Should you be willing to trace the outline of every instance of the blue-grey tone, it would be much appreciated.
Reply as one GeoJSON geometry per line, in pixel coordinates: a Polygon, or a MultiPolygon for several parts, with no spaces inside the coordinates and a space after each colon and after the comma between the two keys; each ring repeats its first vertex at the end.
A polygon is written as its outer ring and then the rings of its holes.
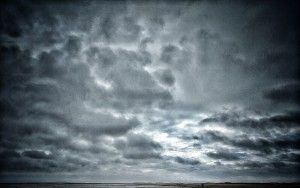
{"type": "Polygon", "coordinates": [[[0,16],[0,89],[1,118],[0,131],[0,182],[208,182],[292,182],[300,179],[300,97],[298,5],[296,0],[244,1],[237,0],[185,1],[95,1],[88,0],[68,1],[9,0],[1,1],[0,16]]]}

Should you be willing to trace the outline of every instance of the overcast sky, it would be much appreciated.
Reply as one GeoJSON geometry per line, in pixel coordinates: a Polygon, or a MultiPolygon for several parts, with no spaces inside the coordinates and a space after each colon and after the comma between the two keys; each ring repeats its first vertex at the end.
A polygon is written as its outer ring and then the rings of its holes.
{"type": "Polygon", "coordinates": [[[300,89],[298,51],[299,39],[297,23],[298,9],[296,1],[101,1],[68,1],[11,1],[1,4],[0,41],[1,81],[0,182],[59,181],[88,182],[134,182],[138,181],[171,182],[200,182],[209,181],[220,182],[229,181],[236,182],[297,181],[300,176],[300,119],[300,89]]]}

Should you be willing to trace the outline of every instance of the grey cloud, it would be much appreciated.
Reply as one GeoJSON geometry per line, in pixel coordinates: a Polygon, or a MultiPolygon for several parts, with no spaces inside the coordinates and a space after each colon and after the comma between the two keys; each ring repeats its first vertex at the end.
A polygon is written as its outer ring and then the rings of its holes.
{"type": "Polygon", "coordinates": [[[160,154],[154,152],[148,151],[143,151],[133,150],[129,150],[131,151],[127,151],[124,153],[124,157],[128,159],[134,159],[141,160],[146,159],[161,158],[160,154]]]}
{"type": "Polygon", "coordinates": [[[158,75],[159,79],[162,83],[167,85],[170,86],[174,85],[175,81],[175,78],[170,70],[165,70],[161,72],[158,72],[158,75]]]}
{"type": "Polygon", "coordinates": [[[260,162],[257,162],[250,161],[243,163],[239,164],[240,166],[248,168],[263,168],[265,164],[260,162]]]}
{"type": "MultiPolygon", "coordinates": [[[[57,151],[55,150],[59,150],[68,151],[75,154],[73,155],[76,155],[83,152],[83,153],[88,154],[97,155],[101,153],[104,157],[104,155],[109,155],[112,153],[105,147],[105,143],[95,145],[87,146],[81,146],[73,142],[74,140],[67,136],[49,135],[48,136],[44,136],[37,139],[39,141],[52,150],[57,151]]],[[[96,140],[93,138],[85,137],[82,138],[87,139],[92,141],[96,140]]],[[[79,136],[75,134],[74,137],[81,139],[82,137],[79,136]]]]}
{"type": "MultiPolygon", "coordinates": [[[[251,71],[251,69],[257,69],[257,72],[260,72],[264,74],[269,74],[272,79],[272,77],[276,80],[282,80],[283,85],[284,84],[288,81],[299,81],[299,75],[300,67],[297,62],[297,58],[294,53],[291,49],[291,51],[276,52],[266,52],[258,55],[256,64],[249,66],[247,71],[251,71]],[[288,63],[292,66],[286,66],[286,62],[290,62],[288,63]],[[285,71],[279,71],[283,69],[283,68],[287,70],[285,71]],[[268,67],[268,70],[263,68],[268,67]]],[[[286,48],[289,49],[288,45],[286,48]]]]}
{"type": "Polygon", "coordinates": [[[145,60],[145,56],[144,52],[136,52],[122,49],[114,51],[116,59],[116,63],[113,64],[109,70],[105,70],[105,68],[101,68],[97,69],[97,74],[105,80],[109,80],[112,85],[113,89],[112,91],[103,91],[103,97],[111,99],[112,100],[107,100],[108,104],[114,103],[112,105],[121,109],[128,108],[156,105],[161,102],[162,104],[172,102],[173,97],[169,91],[159,86],[155,81],[151,74],[144,70],[143,66],[148,63],[147,57],[145,60]]]}
{"type": "Polygon", "coordinates": [[[222,181],[227,178],[233,181],[241,180],[256,181],[293,181],[299,177],[299,105],[298,22],[297,3],[293,1],[253,2],[195,1],[124,2],[104,1],[64,2],[7,1],[1,2],[0,11],[0,79],[0,102],[1,108],[0,147],[1,181],[3,176],[16,180],[31,181],[33,177],[39,180],[54,180],[58,172],[63,182],[78,176],[84,180],[122,181],[125,175],[128,181],[161,180],[177,181],[180,176],[187,181],[222,181]],[[206,161],[207,159],[214,162],[218,167],[206,161]],[[189,157],[191,151],[193,158],[189,157]]]}
{"type": "Polygon", "coordinates": [[[275,147],[279,146],[281,148],[279,149],[284,149],[286,146],[281,147],[275,143],[267,139],[258,139],[254,140],[247,138],[245,139],[233,140],[229,141],[229,144],[231,144],[234,146],[239,147],[245,149],[257,151],[267,154],[273,153],[272,152],[273,147],[275,147]]]}
{"type": "Polygon", "coordinates": [[[208,156],[211,158],[225,160],[239,160],[241,156],[240,154],[236,153],[231,153],[227,151],[228,152],[221,151],[217,151],[219,152],[208,152],[207,155],[208,156]]]}
{"type": "MultiPolygon", "coordinates": [[[[250,135],[242,134],[244,135],[236,136],[232,138],[226,135],[216,131],[209,131],[199,135],[195,135],[190,138],[185,138],[200,141],[198,142],[204,144],[211,143],[215,143],[213,142],[219,143],[241,149],[243,151],[252,151],[256,152],[260,155],[264,156],[266,155],[270,155],[277,152],[283,153],[292,150],[298,150],[299,138],[297,137],[297,133],[274,137],[273,138],[268,136],[262,135],[259,136],[254,134],[252,139],[250,135]]],[[[216,157],[217,157],[217,153],[210,155],[216,157]]],[[[221,152],[223,151],[218,151],[221,152]]]]}
{"type": "Polygon", "coordinates": [[[278,138],[272,139],[262,138],[254,140],[248,139],[233,141],[232,142],[233,145],[239,147],[254,150],[263,152],[267,154],[272,153],[273,150],[282,150],[295,149],[299,149],[299,147],[297,145],[299,144],[299,140],[300,139],[291,137],[292,138],[278,138]]]}
{"type": "Polygon", "coordinates": [[[60,51],[54,50],[49,53],[45,52],[42,52],[39,56],[40,70],[41,76],[52,77],[59,77],[63,75],[65,70],[61,67],[62,65],[58,62],[59,60],[59,56],[63,55],[62,54],[60,51]]]}
{"type": "Polygon", "coordinates": [[[36,153],[34,158],[29,157],[20,157],[16,158],[2,159],[0,160],[1,166],[1,171],[10,172],[46,172],[48,173],[60,171],[69,172],[82,168],[89,165],[89,164],[81,160],[70,160],[70,159],[59,156],[50,159],[48,158],[41,158],[40,155],[37,159],[36,153]],[[54,160],[51,159],[56,159],[54,160]]]}
{"type": "Polygon", "coordinates": [[[175,160],[177,162],[181,164],[188,165],[199,165],[200,163],[200,161],[192,159],[184,158],[180,157],[176,157],[175,160]]]}
{"type": "Polygon", "coordinates": [[[140,44],[140,48],[143,50],[146,50],[147,48],[147,44],[149,43],[153,43],[154,42],[153,39],[152,39],[148,37],[146,38],[141,40],[140,44]]]}
{"type": "Polygon", "coordinates": [[[172,97],[170,93],[166,91],[162,91],[152,90],[147,89],[143,91],[126,90],[122,90],[118,91],[117,95],[125,97],[127,100],[132,102],[134,102],[130,104],[135,104],[136,101],[139,105],[150,105],[157,100],[168,101],[172,100],[172,97]]]}
{"type": "Polygon", "coordinates": [[[19,6],[13,7],[13,5],[9,3],[1,3],[1,16],[4,20],[1,24],[1,34],[6,34],[11,37],[15,37],[14,38],[22,36],[23,32],[22,24],[20,23],[25,23],[29,25],[30,27],[32,21],[30,19],[26,19],[31,16],[32,16],[32,11],[31,7],[25,6],[24,7],[24,3],[19,4],[19,6]],[[13,20],[13,24],[7,24],[12,22],[13,20]],[[21,18],[20,15],[24,15],[21,18]],[[23,5],[23,9],[21,8],[23,5]]]}
{"type": "Polygon", "coordinates": [[[271,122],[280,123],[280,125],[296,125],[296,126],[300,124],[299,118],[300,112],[298,111],[291,111],[286,114],[280,115],[271,116],[270,118],[269,118],[271,122]]]}
{"type": "Polygon", "coordinates": [[[37,159],[50,159],[54,157],[49,154],[47,155],[45,152],[41,151],[32,150],[28,150],[23,152],[22,151],[22,155],[30,158],[37,159]]]}
{"type": "Polygon", "coordinates": [[[232,112],[226,113],[218,113],[210,117],[204,119],[199,122],[200,126],[201,124],[217,122],[218,123],[222,123],[229,127],[234,127],[246,130],[247,129],[258,129],[266,131],[268,131],[271,129],[278,129],[286,127],[295,127],[299,126],[299,120],[298,116],[299,112],[297,111],[290,111],[280,114],[272,115],[268,115],[263,117],[259,119],[251,118],[244,114],[232,112]]]}
{"type": "Polygon", "coordinates": [[[288,153],[286,154],[282,154],[278,156],[280,157],[278,157],[280,161],[284,161],[291,162],[299,163],[300,155],[295,153],[288,153]]]}
{"type": "Polygon", "coordinates": [[[55,16],[57,12],[49,9],[48,3],[36,5],[32,2],[11,1],[13,2],[9,2],[1,3],[1,12],[4,13],[0,16],[5,20],[1,25],[1,38],[5,41],[13,41],[17,38],[21,39],[21,37],[29,39],[29,42],[26,44],[19,41],[20,44],[24,45],[29,48],[36,49],[40,48],[49,47],[56,44],[61,43],[63,34],[59,30],[59,18],[55,16]],[[30,32],[34,30],[37,32],[30,32]],[[7,24],[12,22],[12,24],[7,24]]]}
{"type": "Polygon", "coordinates": [[[38,164],[32,161],[30,158],[36,159],[42,159],[46,156],[43,155],[42,157],[41,153],[37,153],[34,151],[29,151],[29,153],[24,153],[24,156],[28,156],[29,158],[24,158],[22,153],[22,155],[21,155],[15,151],[6,151],[8,150],[0,152],[2,156],[4,156],[0,161],[2,169],[1,167],[2,172],[3,171],[42,171],[47,170],[49,166],[46,166],[53,164],[49,161],[50,162],[41,163],[42,161],[38,164]]]}
{"type": "MultiPolygon", "coordinates": [[[[243,169],[247,169],[254,170],[252,169],[258,170],[258,169],[263,173],[270,172],[270,170],[274,172],[272,173],[279,174],[283,172],[288,173],[293,173],[298,174],[299,172],[299,170],[298,170],[291,165],[290,164],[278,161],[268,162],[249,161],[245,161],[247,162],[240,163],[236,163],[236,165],[243,169]]],[[[297,166],[299,165],[294,165],[297,166]]]]}
{"type": "Polygon", "coordinates": [[[282,4],[279,0],[271,3],[262,3],[263,7],[253,18],[253,19],[246,24],[244,29],[249,29],[249,32],[245,33],[247,35],[251,35],[258,38],[268,42],[274,43],[281,42],[287,42],[293,40],[295,36],[298,29],[293,23],[295,22],[295,17],[298,13],[295,10],[295,2],[289,0],[289,4],[282,4]],[[276,32],[273,33],[268,36],[267,34],[273,29],[271,28],[277,28],[276,32]],[[266,22],[267,26],[260,25],[266,22]],[[278,14],[280,12],[283,14],[278,14]],[[279,6],[277,6],[280,5],[280,9],[279,6]]]}
{"type": "Polygon", "coordinates": [[[272,89],[265,92],[264,95],[265,98],[270,100],[274,102],[275,103],[284,103],[299,104],[300,102],[300,94],[299,96],[300,90],[300,84],[296,83],[292,84],[288,84],[275,88],[272,89]]]}
{"type": "Polygon", "coordinates": [[[107,121],[108,122],[103,122],[103,124],[95,125],[91,124],[87,125],[78,125],[74,126],[74,130],[72,131],[83,133],[81,134],[87,133],[91,135],[99,135],[103,134],[114,135],[122,135],[126,133],[130,130],[134,128],[141,123],[137,120],[132,120],[128,121],[124,119],[122,120],[116,120],[110,119],[112,120],[103,119],[107,121]]]}
{"type": "Polygon", "coordinates": [[[202,29],[197,32],[197,38],[199,41],[199,47],[201,55],[200,59],[199,59],[201,64],[208,65],[206,64],[210,63],[209,55],[211,52],[212,48],[211,46],[214,41],[219,39],[218,35],[210,32],[204,29],[202,29]]]}
{"type": "Polygon", "coordinates": [[[91,47],[87,52],[88,61],[92,63],[98,64],[102,66],[99,68],[104,68],[112,66],[115,62],[116,60],[116,56],[114,52],[109,48],[103,48],[91,47]]]}
{"type": "Polygon", "coordinates": [[[2,170],[7,171],[17,171],[39,172],[44,172],[49,170],[49,166],[50,167],[55,165],[51,162],[49,163],[40,163],[38,164],[34,162],[29,161],[25,159],[17,159],[19,160],[10,159],[10,160],[3,162],[1,161],[2,170]]]}
{"type": "Polygon", "coordinates": [[[28,81],[33,74],[35,70],[35,68],[33,65],[33,61],[29,50],[22,50],[17,46],[1,46],[1,61],[3,62],[1,66],[1,73],[2,87],[5,87],[12,88],[13,86],[18,87],[20,83],[21,84],[27,81],[28,81]]]}
{"type": "Polygon", "coordinates": [[[148,149],[152,149],[150,148],[156,149],[160,149],[161,147],[161,145],[160,144],[153,141],[148,136],[144,135],[140,135],[130,134],[132,135],[128,135],[128,142],[129,146],[141,148],[148,149]]]}
{"type": "Polygon", "coordinates": [[[147,53],[147,51],[133,51],[124,49],[120,49],[116,52],[119,57],[120,63],[119,61],[119,65],[122,64],[127,64],[130,68],[134,69],[138,69],[142,66],[149,64],[151,61],[151,54],[147,53]]]}
{"type": "Polygon", "coordinates": [[[115,24],[112,19],[112,18],[108,16],[108,17],[105,18],[102,23],[100,30],[100,32],[104,37],[107,41],[110,41],[112,37],[113,37],[115,33],[115,28],[114,30],[115,24]]]}
{"type": "Polygon", "coordinates": [[[149,52],[142,49],[140,53],[141,53],[141,54],[140,58],[142,63],[144,66],[152,63],[152,56],[149,52]]]}
{"type": "Polygon", "coordinates": [[[126,34],[124,38],[126,37],[127,39],[132,40],[136,40],[138,39],[140,34],[142,30],[141,26],[136,23],[136,19],[132,17],[125,17],[123,21],[124,27],[126,34]]]}
{"type": "Polygon", "coordinates": [[[75,56],[78,55],[79,50],[80,52],[81,46],[81,42],[79,37],[74,36],[70,36],[65,45],[66,50],[71,56],[75,56]]]}
{"type": "Polygon", "coordinates": [[[159,26],[163,28],[165,26],[165,22],[163,18],[158,16],[155,16],[151,18],[151,22],[152,22],[159,26]]]}
{"type": "Polygon", "coordinates": [[[43,110],[30,110],[28,113],[28,115],[34,117],[32,118],[41,119],[46,118],[58,123],[61,123],[66,125],[70,124],[70,120],[61,113],[54,112],[43,110]]]}
{"type": "MultiPolygon", "coordinates": [[[[115,41],[130,43],[138,40],[140,36],[142,29],[142,27],[137,23],[137,19],[135,17],[123,15],[122,17],[111,14],[107,14],[104,19],[101,20],[99,31],[100,35],[101,36],[108,42],[117,42],[115,41]]],[[[122,5],[120,5],[120,9],[122,9],[122,5]]],[[[125,8],[124,4],[123,6],[123,10],[125,8]]]]}
{"type": "Polygon", "coordinates": [[[17,152],[13,150],[4,150],[0,152],[1,159],[18,158],[21,156],[21,155],[17,152]]]}
{"type": "MultiPolygon", "coordinates": [[[[38,126],[38,124],[34,123],[6,123],[2,128],[3,131],[8,131],[12,134],[7,136],[3,135],[3,138],[9,138],[12,136],[22,136],[20,135],[26,136],[30,136],[36,133],[42,134],[46,134],[51,133],[51,130],[48,128],[44,126],[38,126]],[[16,129],[12,126],[18,126],[18,128],[16,129]]],[[[12,139],[11,141],[13,141],[12,139]]]]}
{"type": "Polygon", "coordinates": [[[161,158],[160,152],[163,150],[162,146],[158,143],[152,140],[152,139],[145,135],[140,134],[129,134],[126,141],[116,141],[115,146],[123,151],[123,156],[128,159],[154,159],[161,158]]]}
{"type": "Polygon", "coordinates": [[[162,61],[166,63],[173,63],[173,61],[178,57],[176,57],[179,50],[178,47],[170,44],[171,45],[164,46],[162,50],[160,58],[161,60],[162,61]]]}

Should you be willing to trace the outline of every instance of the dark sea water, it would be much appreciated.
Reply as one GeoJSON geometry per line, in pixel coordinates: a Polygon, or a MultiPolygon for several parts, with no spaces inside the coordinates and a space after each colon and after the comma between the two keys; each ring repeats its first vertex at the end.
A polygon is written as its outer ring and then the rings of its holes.
{"type": "Polygon", "coordinates": [[[25,183],[21,184],[0,184],[0,188],[178,188],[182,187],[191,188],[206,188],[204,187],[211,188],[300,188],[300,184],[238,184],[224,183],[214,184],[210,183],[200,184],[170,184],[172,183],[164,184],[143,184],[133,183],[127,184],[129,183],[123,184],[120,183],[116,184],[108,184],[100,183],[102,184],[86,183],[82,184],[72,183],[25,183]]]}

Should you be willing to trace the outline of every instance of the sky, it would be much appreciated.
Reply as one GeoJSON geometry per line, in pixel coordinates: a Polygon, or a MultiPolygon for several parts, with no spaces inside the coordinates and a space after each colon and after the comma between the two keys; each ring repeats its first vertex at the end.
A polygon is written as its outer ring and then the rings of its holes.
{"type": "Polygon", "coordinates": [[[300,179],[300,118],[299,36],[297,23],[298,9],[296,1],[215,1],[44,1],[19,1],[0,2],[0,42],[1,80],[0,101],[1,105],[0,152],[0,182],[226,182],[292,182],[300,179]]]}

